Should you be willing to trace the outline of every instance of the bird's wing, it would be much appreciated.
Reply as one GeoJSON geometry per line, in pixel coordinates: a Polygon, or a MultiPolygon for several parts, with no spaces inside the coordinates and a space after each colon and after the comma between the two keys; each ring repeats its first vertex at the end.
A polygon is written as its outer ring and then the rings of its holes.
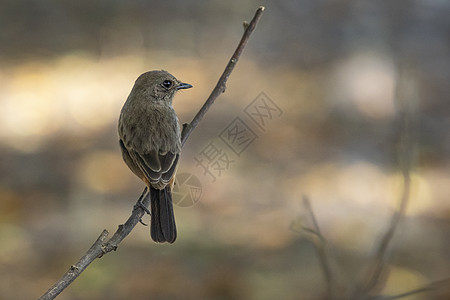
{"type": "Polygon", "coordinates": [[[163,187],[169,183],[175,174],[176,168],[178,161],[179,155],[178,153],[168,152],[165,154],[159,154],[155,151],[143,154],[136,151],[132,150],[131,156],[147,179],[150,183],[155,185],[155,187],[163,187]]]}
{"type": "Polygon", "coordinates": [[[140,178],[142,178],[144,175],[140,168],[139,167],[135,162],[135,161],[131,156],[122,139],[121,138],[119,142],[121,150],[123,159],[126,164],[134,174],[140,178]]]}
{"type": "Polygon", "coordinates": [[[177,168],[179,158],[179,154],[176,154],[173,158],[172,162],[168,170],[162,173],[162,181],[166,184],[168,184],[172,179],[175,175],[177,168]]]}

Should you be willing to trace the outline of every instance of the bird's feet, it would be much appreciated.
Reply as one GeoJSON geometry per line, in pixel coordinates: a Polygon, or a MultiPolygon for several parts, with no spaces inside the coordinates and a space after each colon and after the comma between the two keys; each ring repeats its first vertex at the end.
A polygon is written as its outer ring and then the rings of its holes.
{"type": "MultiPolygon", "coordinates": [[[[147,195],[147,187],[146,187],[136,203],[133,208],[133,210],[138,209],[136,208],[141,208],[145,213],[151,215],[151,213],[149,209],[144,205],[143,200],[144,200],[146,195],[147,195]]],[[[142,225],[147,226],[149,225],[145,223],[142,220],[142,218],[140,218],[139,221],[142,225]]]]}

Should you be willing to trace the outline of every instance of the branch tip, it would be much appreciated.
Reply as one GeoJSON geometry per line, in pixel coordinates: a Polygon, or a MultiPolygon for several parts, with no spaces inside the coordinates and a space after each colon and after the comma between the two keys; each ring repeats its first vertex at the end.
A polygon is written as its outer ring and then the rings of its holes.
{"type": "Polygon", "coordinates": [[[243,35],[235,51],[229,61],[226,67],[213,90],[206,101],[203,105],[199,111],[192,120],[182,133],[181,140],[182,148],[191,133],[196,127],[206,113],[221,93],[225,92],[225,87],[227,80],[234,68],[239,58],[258,22],[265,8],[261,5],[256,11],[252,19],[249,23],[244,22],[244,26],[245,30],[243,35]]]}

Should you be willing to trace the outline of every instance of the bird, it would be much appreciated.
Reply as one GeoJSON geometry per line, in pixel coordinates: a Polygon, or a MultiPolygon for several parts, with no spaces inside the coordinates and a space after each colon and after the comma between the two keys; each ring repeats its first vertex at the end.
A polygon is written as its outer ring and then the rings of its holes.
{"type": "MultiPolygon", "coordinates": [[[[172,201],[172,191],[181,150],[181,131],[179,121],[172,104],[174,96],[179,90],[192,88],[191,84],[181,82],[165,70],[156,70],[143,73],[137,78],[131,91],[121,110],[118,125],[119,142],[123,160],[132,172],[146,184],[150,198],[150,213],[146,206],[142,208],[151,214],[150,234],[153,241],[160,243],[173,243],[177,237],[177,232],[172,201]]],[[[139,200],[139,205],[143,206],[139,200]]]]}

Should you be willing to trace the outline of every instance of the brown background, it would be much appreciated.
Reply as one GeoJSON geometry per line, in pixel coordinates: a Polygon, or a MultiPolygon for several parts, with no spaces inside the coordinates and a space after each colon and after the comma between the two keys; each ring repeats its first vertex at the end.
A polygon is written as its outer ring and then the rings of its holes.
{"type": "MultiPolygon", "coordinates": [[[[227,91],[216,102],[185,146],[179,171],[197,176],[203,191],[196,204],[175,207],[179,236],[174,245],[157,245],[150,240],[148,228],[138,225],[117,251],[95,262],[57,299],[321,299],[326,288],[314,247],[298,230],[309,225],[300,197],[308,195],[322,230],[331,247],[340,293],[348,293],[360,277],[399,199],[402,185],[399,158],[413,153],[412,188],[408,209],[390,248],[390,276],[383,295],[401,293],[449,276],[450,96],[450,4],[445,1],[307,1],[123,1],[0,1],[0,8],[0,299],[36,299],[80,257],[105,228],[112,232],[128,217],[143,185],[123,164],[117,142],[116,126],[119,111],[138,75],[150,69],[165,69],[194,87],[175,96],[175,108],[182,123],[190,121],[214,86],[243,31],[242,21],[250,19],[258,5],[266,5],[266,11],[227,85],[227,91]],[[212,140],[234,161],[213,182],[194,161],[212,140]],[[258,136],[238,157],[218,137],[237,116],[258,136]],[[263,130],[255,125],[243,111],[263,91],[283,112],[269,120],[263,130]],[[411,111],[411,135],[415,146],[406,153],[399,151],[401,105],[398,95],[411,111]]],[[[413,296],[407,299],[448,299],[449,293],[442,290],[431,294],[413,296]]]]}

